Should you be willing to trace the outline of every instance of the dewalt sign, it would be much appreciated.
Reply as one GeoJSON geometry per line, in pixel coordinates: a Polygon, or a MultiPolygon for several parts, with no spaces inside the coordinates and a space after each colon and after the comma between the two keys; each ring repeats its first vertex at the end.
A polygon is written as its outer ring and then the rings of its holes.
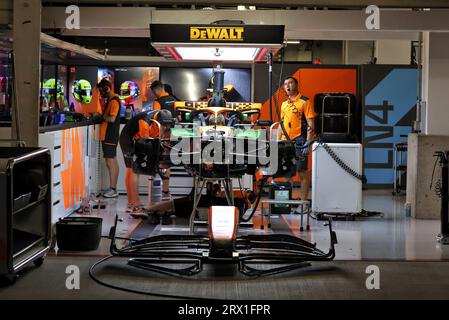
{"type": "Polygon", "coordinates": [[[151,41],[153,44],[173,46],[177,44],[200,43],[210,44],[215,43],[225,43],[230,45],[234,43],[245,44],[259,44],[282,45],[284,38],[284,25],[247,25],[237,24],[229,25],[193,24],[189,25],[185,24],[150,24],[150,29],[151,41]]]}
{"type": "Polygon", "coordinates": [[[193,41],[199,40],[206,41],[208,40],[213,41],[244,41],[244,27],[190,27],[190,40],[193,41]]]}

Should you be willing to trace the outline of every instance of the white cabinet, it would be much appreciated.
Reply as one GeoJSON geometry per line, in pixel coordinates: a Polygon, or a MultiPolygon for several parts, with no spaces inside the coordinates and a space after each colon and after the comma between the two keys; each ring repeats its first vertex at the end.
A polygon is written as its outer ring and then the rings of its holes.
{"type": "MultiPolygon", "coordinates": [[[[324,147],[316,143],[313,145],[312,160],[312,211],[319,213],[359,213],[362,209],[362,181],[352,176],[340,167],[337,163],[327,152],[324,147]]],[[[362,145],[351,143],[329,143],[330,148],[337,154],[340,159],[358,174],[362,174],[362,145]]]]}
{"type": "Polygon", "coordinates": [[[90,165],[94,165],[94,163],[90,164],[88,153],[88,147],[91,142],[92,137],[89,133],[89,128],[94,126],[81,126],[77,127],[57,130],[39,134],[39,146],[50,149],[51,159],[51,181],[52,207],[51,222],[56,223],[59,218],[63,218],[69,215],[80,206],[81,198],[88,195],[90,191],[90,185],[89,180],[91,172],[90,165]]]}

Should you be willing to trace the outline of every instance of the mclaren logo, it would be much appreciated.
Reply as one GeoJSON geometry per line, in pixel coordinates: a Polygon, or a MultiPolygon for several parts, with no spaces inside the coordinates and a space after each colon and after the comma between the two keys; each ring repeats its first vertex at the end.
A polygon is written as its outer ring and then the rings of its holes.
{"type": "Polygon", "coordinates": [[[233,41],[243,41],[244,27],[190,27],[190,40],[212,40],[233,41]]]}

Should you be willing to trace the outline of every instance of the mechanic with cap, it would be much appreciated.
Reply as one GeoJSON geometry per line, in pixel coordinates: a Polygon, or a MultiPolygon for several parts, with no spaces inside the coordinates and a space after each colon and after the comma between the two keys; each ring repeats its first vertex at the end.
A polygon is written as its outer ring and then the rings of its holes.
{"type": "Polygon", "coordinates": [[[289,76],[284,81],[284,88],[288,96],[288,100],[284,101],[281,107],[281,122],[288,136],[287,138],[282,129],[280,131],[282,140],[287,140],[288,138],[295,143],[297,160],[296,165],[296,169],[300,178],[300,199],[305,200],[310,199],[309,194],[310,178],[308,172],[308,157],[310,149],[309,147],[301,149],[300,147],[307,141],[314,139],[315,131],[315,119],[317,115],[308,98],[299,92],[299,84],[296,78],[289,76]]]}
{"type": "Polygon", "coordinates": [[[101,97],[106,101],[102,117],[100,136],[100,139],[102,143],[103,154],[105,159],[109,174],[110,182],[110,187],[108,191],[102,195],[106,198],[113,198],[118,197],[117,189],[117,182],[119,174],[119,165],[116,156],[120,130],[120,113],[121,103],[118,95],[113,92],[111,83],[108,79],[103,79],[97,84],[101,97]]]}
{"type": "Polygon", "coordinates": [[[141,138],[169,138],[171,133],[171,126],[161,123],[164,120],[172,119],[172,115],[170,111],[164,109],[162,110],[157,110],[142,112],[130,119],[122,130],[119,140],[125,163],[127,168],[125,181],[128,198],[128,206],[127,211],[132,211],[133,215],[144,214],[144,210],[140,201],[138,189],[139,177],[132,169],[134,149],[134,140],[141,138]]]}

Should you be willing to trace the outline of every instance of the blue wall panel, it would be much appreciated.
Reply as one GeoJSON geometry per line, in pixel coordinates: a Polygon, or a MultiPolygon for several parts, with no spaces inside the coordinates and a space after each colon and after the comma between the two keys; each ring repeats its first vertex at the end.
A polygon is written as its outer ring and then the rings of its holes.
{"type": "Polygon", "coordinates": [[[400,136],[411,132],[415,106],[417,99],[417,80],[418,74],[416,68],[403,68],[391,66],[374,65],[363,68],[362,74],[365,90],[363,99],[364,117],[363,137],[364,151],[364,171],[369,185],[382,185],[393,184],[394,175],[393,162],[394,144],[406,141],[406,138],[400,136]]]}

